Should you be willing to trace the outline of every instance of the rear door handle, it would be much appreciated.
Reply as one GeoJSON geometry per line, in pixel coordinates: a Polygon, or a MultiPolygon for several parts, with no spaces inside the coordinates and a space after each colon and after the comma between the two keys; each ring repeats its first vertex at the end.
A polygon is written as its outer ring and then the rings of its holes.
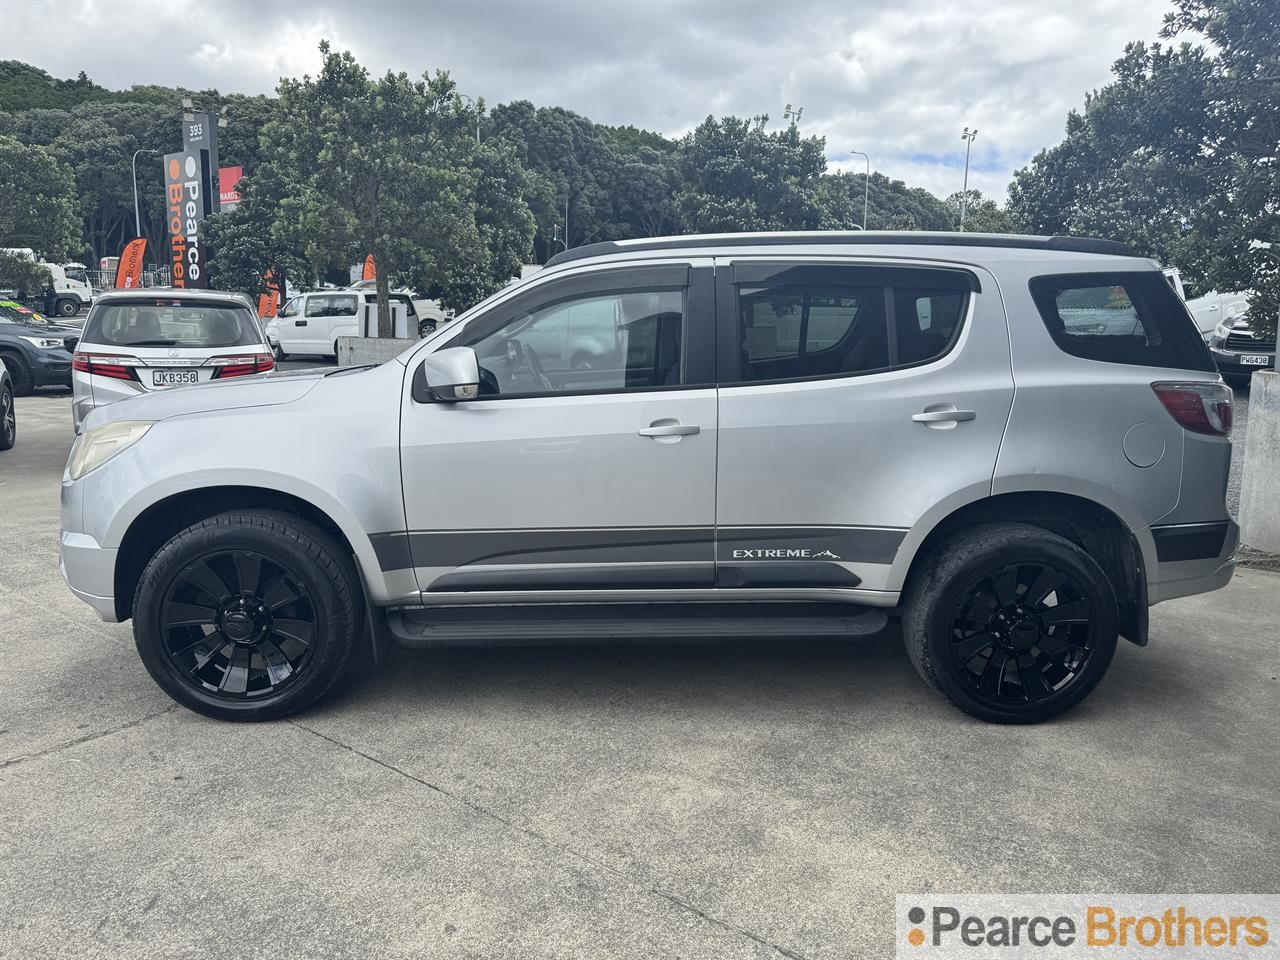
{"type": "Polygon", "coordinates": [[[294,322],[296,327],[304,327],[308,325],[308,320],[298,320],[294,322]]]}
{"type": "Polygon", "coordinates": [[[655,423],[638,431],[638,435],[644,437],[677,437],[695,435],[700,432],[700,427],[696,425],[686,425],[678,423],[655,421],[655,423]]]}
{"type": "Polygon", "coordinates": [[[916,422],[925,423],[958,422],[971,421],[976,418],[976,412],[968,410],[941,409],[939,410],[927,410],[912,415],[912,420],[916,422]]]}

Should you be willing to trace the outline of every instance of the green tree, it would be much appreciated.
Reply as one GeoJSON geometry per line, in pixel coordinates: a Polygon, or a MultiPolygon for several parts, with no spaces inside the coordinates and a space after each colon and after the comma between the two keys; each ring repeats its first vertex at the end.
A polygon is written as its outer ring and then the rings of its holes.
{"type": "Polygon", "coordinates": [[[0,135],[0,196],[5,199],[0,205],[0,247],[30,247],[39,256],[52,260],[64,259],[79,246],[79,224],[75,211],[75,184],[71,173],[47,148],[23,144],[11,137],[0,135]]]}
{"type": "Polygon", "coordinates": [[[818,197],[823,210],[822,229],[851,229],[863,224],[864,189],[867,203],[867,230],[920,230],[945,231],[953,229],[952,214],[943,202],[922,188],[909,188],[903,181],[891,179],[879,172],[872,172],[868,185],[863,174],[851,172],[822,175],[818,185],[818,197]]]}
{"type": "Polygon", "coordinates": [[[999,206],[995,201],[983,197],[980,190],[970,189],[966,192],[955,192],[947,198],[946,204],[956,229],[959,229],[962,196],[965,200],[964,219],[965,231],[977,233],[1013,233],[1012,221],[1007,211],[999,206]]]}
{"type": "Polygon", "coordinates": [[[823,141],[818,137],[802,138],[795,124],[779,131],[769,132],[765,115],[748,120],[730,116],[718,120],[710,116],[679,142],[676,160],[681,184],[675,201],[687,229],[704,232],[817,229],[823,217],[816,187],[826,167],[823,141]]]}

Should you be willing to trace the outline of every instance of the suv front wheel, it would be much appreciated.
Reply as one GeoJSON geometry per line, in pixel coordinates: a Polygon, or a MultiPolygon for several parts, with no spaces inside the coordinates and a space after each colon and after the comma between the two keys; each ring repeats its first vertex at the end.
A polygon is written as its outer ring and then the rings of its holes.
{"type": "Polygon", "coordinates": [[[973,717],[997,723],[1032,723],[1050,719],[1075,706],[1094,688],[1108,669],[1117,644],[1118,618],[1115,594],[1105,574],[1094,560],[1073,543],[1042,528],[1025,524],[993,523],[967,529],[931,553],[915,575],[904,602],[903,633],[908,653],[919,674],[936,690],[973,717]]]}
{"type": "Polygon", "coordinates": [[[135,642],[147,671],[173,699],[193,710],[220,719],[241,721],[279,718],[308,706],[325,693],[340,676],[363,626],[363,599],[351,559],[320,528],[289,514],[272,511],[236,511],[203,520],[174,535],[147,564],[136,591],[133,610],[135,642]]]}

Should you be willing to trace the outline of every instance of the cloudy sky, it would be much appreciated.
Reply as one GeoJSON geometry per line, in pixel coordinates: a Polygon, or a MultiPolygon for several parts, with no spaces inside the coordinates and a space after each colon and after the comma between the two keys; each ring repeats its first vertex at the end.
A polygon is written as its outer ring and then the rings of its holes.
{"type": "Polygon", "coordinates": [[[677,137],[709,114],[767,115],[780,125],[785,104],[803,106],[802,130],[825,137],[831,167],[862,169],[850,150],[867,151],[875,169],[944,196],[960,188],[964,156],[961,128],[977,127],[969,182],[1001,200],[1013,171],[1062,136],[1066,112],[1109,77],[1109,67],[1130,40],[1155,40],[1168,0],[912,0],[834,3],[815,0],[556,0],[513,2],[395,2],[391,0],[253,0],[0,0],[0,58],[28,61],[62,78],[84,69],[95,82],[115,88],[147,82],[246,93],[272,92],[278,77],[316,71],[320,38],[353,51],[371,70],[450,71],[462,91],[493,104],[520,98],[573,109],[601,122],[642,126],[677,137]]]}

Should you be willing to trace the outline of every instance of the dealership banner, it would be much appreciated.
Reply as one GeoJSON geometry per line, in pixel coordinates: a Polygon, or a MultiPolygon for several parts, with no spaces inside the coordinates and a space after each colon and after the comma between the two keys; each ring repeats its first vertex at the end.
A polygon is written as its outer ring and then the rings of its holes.
{"type": "Polygon", "coordinates": [[[166,206],[166,218],[169,246],[167,260],[171,270],[173,286],[204,289],[209,287],[199,228],[208,208],[207,181],[201,174],[201,162],[197,152],[184,151],[166,155],[164,159],[166,206]]]}
{"type": "Polygon", "coordinates": [[[373,255],[369,254],[365,259],[362,270],[362,280],[372,280],[376,279],[376,264],[373,255]]]}
{"type": "Polygon", "coordinates": [[[265,319],[274,318],[277,314],[281,298],[281,287],[278,281],[277,272],[273,269],[268,269],[264,276],[264,285],[267,291],[259,296],[257,304],[257,311],[260,318],[265,319]]]}
{"type": "Polygon", "coordinates": [[[118,289],[132,289],[140,286],[143,267],[143,261],[147,242],[145,238],[139,237],[129,242],[121,253],[117,267],[114,286],[118,289]]]}
{"type": "Polygon", "coordinates": [[[243,168],[238,166],[220,168],[218,177],[219,185],[220,212],[228,212],[234,209],[239,203],[241,198],[238,189],[238,184],[243,175],[243,168]]]}
{"type": "Polygon", "coordinates": [[[1280,957],[1280,896],[1265,894],[1015,894],[981,895],[931,893],[896,897],[895,942],[898,960],[1022,960],[1082,957],[1104,960],[1109,957],[1178,958],[1194,960],[1280,957]]]}

